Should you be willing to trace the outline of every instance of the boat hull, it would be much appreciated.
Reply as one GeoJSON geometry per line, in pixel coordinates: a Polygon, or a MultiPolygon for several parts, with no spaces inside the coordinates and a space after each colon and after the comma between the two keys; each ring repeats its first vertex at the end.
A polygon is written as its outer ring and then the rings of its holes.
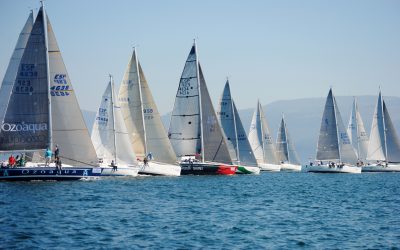
{"type": "Polygon", "coordinates": [[[260,167],[249,166],[245,166],[239,165],[236,171],[236,174],[260,174],[261,169],[260,168],[260,167]]]}
{"type": "Polygon", "coordinates": [[[362,172],[400,172],[400,164],[392,164],[390,163],[387,165],[374,164],[363,166],[362,167],[362,172]]]}
{"type": "Polygon", "coordinates": [[[268,171],[277,172],[281,170],[281,165],[265,163],[258,164],[259,168],[260,166],[261,171],[268,171]]]}
{"type": "Polygon", "coordinates": [[[98,177],[101,175],[101,171],[99,168],[79,167],[65,167],[59,170],[53,167],[18,167],[14,168],[0,168],[0,180],[5,181],[56,181],[75,180],[79,180],[83,178],[98,177]]]}
{"type": "Polygon", "coordinates": [[[361,173],[361,167],[348,165],[344,165],[340,167],[338,166],[334,166],[334,167],[327,165],[315,165],[311,166],[306,166],[306,170],[307,172],[320,173],[361,173]]]}
{"type": "Polygon", "coordinates": [[[113,168],[109,166],[100,166],[101,170],[101,176],[138,176],[139,169],[140,169],[139,167],[131,166],[118,166],[116,170],[113,170],[113,168]]]}
{"type": "Polygon", "coordinates": [[[284,163],[282,164],[281,165],[281,171],[300,171],[302,170],[302,166],[300,165],[292,164],[288,163],[284,163]]]}
{"type": "Polygon", "coordinates": [[[181,174],[181,166],[163,163],[151,161],[144,165],[142,162],[139,166],[140,170],[139,169],[139,174],[143,175],[164,176],[180,176],[181,174]]]}
{"type": "Polygon", "coordinates": [[[187,162],[182,162],[184,163],[180,163],[181,169],[181,175],[233,175],[236,173],[238,166],[219,163],[209,163],[195,162],[191,163],[187,162]]]}

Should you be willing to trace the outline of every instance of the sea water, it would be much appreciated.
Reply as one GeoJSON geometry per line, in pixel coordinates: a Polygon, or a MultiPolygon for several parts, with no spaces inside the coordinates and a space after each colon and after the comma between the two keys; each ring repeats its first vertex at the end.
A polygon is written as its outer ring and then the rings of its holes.
{"type": "Polygon", "coordinates": [[[221,176],[144,177],[132,178],[106,178],[94,181],[56,182],[0,182],[0,248],[6,249],[25,248],[78,248],[83,249],[104,248],[197,249],[290,249],[295,248],[318,249],[368,248],[379,249],[397,249],[400,245],[400,173],[326,174],[294,173],[263,173],[259,175],[221,176]]]}

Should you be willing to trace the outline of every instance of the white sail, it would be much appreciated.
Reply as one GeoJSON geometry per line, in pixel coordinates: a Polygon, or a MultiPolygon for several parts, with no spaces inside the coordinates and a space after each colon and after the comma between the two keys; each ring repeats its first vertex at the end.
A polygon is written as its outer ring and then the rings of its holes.
{"type": "Polygon", "coordinates": [[[356,99],[354,97],[353,103],[352,110],[347,130],[348,135],[353,146],[356,150],[357,156],[358,159],[364,162],[366,160],[368,148],[368,143],[369,139],[364,126],[358,107],[356,99]]]}
{"type": "Polygon", "coordinates": [[[142,69],[137,57],[136,48],[133,53],[124,76],[119,92],[119,99],[124,119],[131,137],[132,145],[137,156],[142,158],[151,152],[156,161],[173,164],[176,163],[176,156],[173,150],[162,123],[161,118],[142,69]]]}
{"type": "Polygon", "coordinates": [[[395,129],[389,114],[387,110],[386,105],[382,97],[381,92],[379,92],[377,104],[375,110],[371,127],[370,139],[368,147],[368,153],[367,160],[376,161],[400,162],[400,143],[395,129]]]}
{"type": "Polygon", "coordinates": [[[187,59],[180,81],[171,118],[170,128],[168,134],[177,156],[192,155],[196,155],[201,154],[203,160],[225,163],[232,163],[229,153],[227,143],[220,126],[208,92],[206,84],[196,53],[196,47],[194,43],[187,59]]]}
{"type": "Polygon", "coordinates": [[[386,161],[386,152],[385,133],[385,129],[383,113],[383,103],[382,99],[381,92],[379,92],[378,100],[376,105],[371,127],[370,138],[368,150],[367,160],[373,160],[386,161]]]}
{"type": "Polygon", "coordinates": [[[178,157],[189,155],[196,155],[201,153],[200,109],[199,88],[198,84],[197,63],[197,58],[195,48],[193,45],[186,61],[179,84],[171,117],[168,135],[175,152],[178,157]]]}
{"type": "Polygon", "coordinates": [[[95,150],[91,141],[89,133],[80,108],[70,79],[63,61],[51,24],[47,17],[48,50],[50,74],[51,104],[51,110],[53,134],[53,145],[58,144],[60,151],[60,155],[66,164],[77,165],[85,164],[92,165],[97,165],[98,162],[95,150]]]}
{"type": "Polygon", "coordinates": [[[33,26],[33,13],[31,12],[20,34],[15,47],[14,51],[12,55],[9,63],[4,77],[2,83],[0,90],[0,121],[3,122],[6,110],[13,87],[14,86],[21,60],[33,26]]]}
{"type": "Polygon", "coordinates": [[[335,107],[335,113],[336,121],[338,137],[338,141],[340,153],[340,161],[344,163],[348,163],[354,165],[357,163],[357,157],[349,138],[345,127],[339,110],[335,98],[333,98],[335,107]]]}
{"type": "Polygon", "coordinates": [[[249,133],[249,138],[250,144],[252,148],[258,163],[279,164],[278,158],[276,152],[275,144],[272,137],[268,123],[260,102],[258,102],[257,107],[253,115],[252,121],[249,133]]]}
{"type": "Polygon", "coordinates": [[[300,163],[297,153],[295,149],[294,144],[290,137],[286,124],[284,117],[282,117],[280,127],[278,131],[277,142],[277,153],[278,159],[282,162],[287,162],[293,164],[299,165],[300,163]]]}
{"type": "Polygon", "coordinates": [[[102,97],[101,103],[96,115],[96,118],[93,127],[91,136],[97,155],[102,162],[109,165],[113,159],[116,164],[131,165],[136,164],[136,159],[122,115],[121,109],[114,95],[112,78],[110,81],[102,97]]]}
{"type": "Polygon", "coordinates": [[[341,117],[340,112],[337,105],[331,89],[330,88],[326,101],[323,115],[321,125],[317,149],[317,153],[316,160],[336,161],[340,161],[348,163],[355,164],[357,160],[357,158],[349,138],[341,117]]]}
{"type": "Polygon", "coordinates": [[[230,92],[229,82],[227,79],[224,89],[223,93],[220,100],[219,107],[217,114],[222,127],[227,139],[227,142],[231,156],[231,159],[239,164],[250,166],[257,166],[257,162],[255,158],[254,154],[252,150],[245,131],[230,92]]]}

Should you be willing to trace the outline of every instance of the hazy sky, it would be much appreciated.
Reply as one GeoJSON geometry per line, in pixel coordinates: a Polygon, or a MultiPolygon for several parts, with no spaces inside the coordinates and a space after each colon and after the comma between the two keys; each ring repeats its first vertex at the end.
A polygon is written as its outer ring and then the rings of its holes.
{"type": "MultiPolygon", "coordinates": [[[[96,111],[108,80],[108,74],[112,72],[118,88],[132,51],[132,46],[137,44],[139,58],[161,114],[172,110],[180,76],[194,38],[197,37],[199,57],[208,87],[215,105],[222,92],[226,77],[230,76],[231,90],[239,109],[255,107],[257,97],[264,105],[276,100],[327,96],[329,86],[333,86],[335,95],[376,95],[380,84],[385,95],[400,96],[400,1],[369,0],[351,1],[265,1],[204,0],[198,1],[185,0],[145,1],[123,0],[104,1],[62,0],[46,0],[46,7],[81,108],[96,111]]],[[[32,8],[37,12],[41,2],[34,0],[0,0],[0,28],[2,32],[0,43],[0,80],[4,77],[5,72],[19,34],[32,8]]]]}

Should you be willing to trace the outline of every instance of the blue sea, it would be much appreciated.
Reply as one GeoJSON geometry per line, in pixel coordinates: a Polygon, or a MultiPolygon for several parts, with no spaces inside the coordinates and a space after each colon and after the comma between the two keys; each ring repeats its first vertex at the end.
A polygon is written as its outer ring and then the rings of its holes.
{"type": "Polygon", "coordinates": [[[356,174],[265,173],[258,176],[245,175],[237,176],[193,176],[171,177],[108,178],[91,181],[61,182],[0,182],[0,249],[12,249],[42,248],[47,249],[108,249],[112,248],[133,249],[301,249],[400,249],[400,173],[356,174]]]}

